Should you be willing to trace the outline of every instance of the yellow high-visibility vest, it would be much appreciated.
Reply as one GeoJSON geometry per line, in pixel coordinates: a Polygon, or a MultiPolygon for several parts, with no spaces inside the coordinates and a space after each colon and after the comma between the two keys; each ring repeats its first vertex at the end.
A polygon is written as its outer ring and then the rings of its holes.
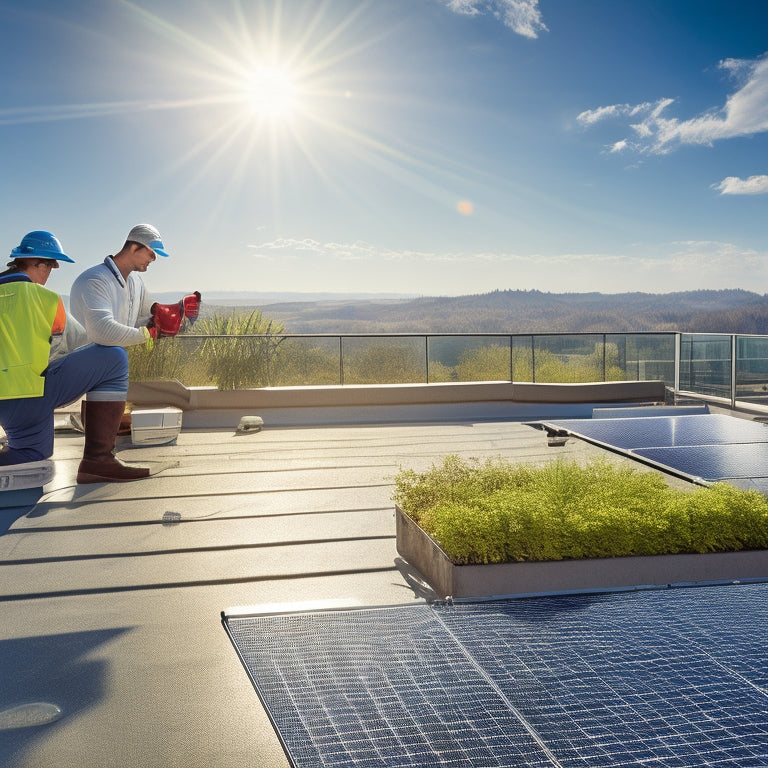
{"type": "Polygon", "coordinates": [[[58,294],[30,281],[24,277],[0,281],[0,399],[31,398],[40,397],[44,394],[45,380],[43,374],[48,365],[52,336],[63,332],[66,319],[63,303],[58,294]]]}

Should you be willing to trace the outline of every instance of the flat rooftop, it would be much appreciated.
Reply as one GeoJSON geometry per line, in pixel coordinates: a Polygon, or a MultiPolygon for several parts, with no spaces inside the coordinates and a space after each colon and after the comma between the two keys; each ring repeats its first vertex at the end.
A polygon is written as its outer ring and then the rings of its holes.
{"type": "Polygon", "coordinates": [[[515,421],[491,420],[352,426],[271,428],[245,435],[236,434],[236,424],[218,429],[183,429],[175,445],[136,449],[124,440],[120,456],[129,461],[176,462],[177,466],[135,483],[79,486],[74,482],[84,438],[75,432],[56,433],[56,475],[40,502],[0,537],[0,764],[9,768],[104,766],[278,768],[290,766],[279,739],[221,623],[221,612],[236,606],[269,605],[296,608],[303,604],[400,605],[434,597],[429,587],[396,552],[393,490],[399,468],[425,469],[448,454],[481,458],[496,456],[538,464],[559,456],[584,461],[605,451],[575,438],[560,447],[550,447],[542,432],[515,421]]]}

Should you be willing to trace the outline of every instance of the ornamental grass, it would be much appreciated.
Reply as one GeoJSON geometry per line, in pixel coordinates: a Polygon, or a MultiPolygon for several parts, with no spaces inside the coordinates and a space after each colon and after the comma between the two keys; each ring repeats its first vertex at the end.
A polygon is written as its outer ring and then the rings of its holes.
{"type": "Polygon", "coordinates": [[[558,459],[541,466],[511,463],[502,459],[464,461],[456,456],[450,456],[424,473],[401,469],[397,476],[394,499],[400,508],[433,538],[455,564],[477,564],[669,554],[719,552],[768,548],[768,500],[760,492],[740,489],[725,483],[685,490],[670,487],[660,473],[644,471],[600,458],[583,465],[558,459]]]}

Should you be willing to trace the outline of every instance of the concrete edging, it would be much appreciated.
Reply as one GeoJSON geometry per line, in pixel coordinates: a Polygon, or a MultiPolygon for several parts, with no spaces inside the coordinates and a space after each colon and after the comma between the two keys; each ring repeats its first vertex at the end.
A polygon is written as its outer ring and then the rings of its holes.
{"type": "Polygon", "coordinates": [[[187,387],[178,381],[131,382],[127,399],[137,408],[177,407],[184,410],[184,428],[206,428],[230,423],[235,426],[243,414],[259,414],[267,426],[299,426],[323,424],[347,424],[498,419],[522,420],[544,418],[589,418],[593,407],[606,407],[612,404],[636,404],[665,402],[665,384],[661,381],[598,382],[578,384],[549,384],[498,382],[466,382],[419,384],[307,386],[303,387],[268,387],[224,392],[214,387],[187,387]]]}
{"type": "Polygon", "coordinates": [[[768,550],[694,554],[685,554],[535,562],[522,562],[482,565],[455,565],[435,541],[396,505],[396,541],[398,553],[420,573],[441,598],[493,597],[656,587],[678,584],[701,584],[743,580],[768,579],[768,550]]]}

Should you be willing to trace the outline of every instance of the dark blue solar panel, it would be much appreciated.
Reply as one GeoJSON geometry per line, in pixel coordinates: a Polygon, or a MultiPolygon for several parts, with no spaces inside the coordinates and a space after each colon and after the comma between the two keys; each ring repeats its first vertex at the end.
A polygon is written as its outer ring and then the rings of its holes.
{"type": "Polygon", "coordinates": [[[587,768],[598,766],[768,766],[768,643],[764,640],[768,611],[768,584],[740,585],[463,604],[443,604],[280,616],[225,617],[225,624],[295,766],[555,766],[587,768]]]}
{"type": "Polygon", "coordinates": [[[653,462],[663,465],[684,474],[701,478],[707,481],[729,480],[733,478],[764,478],[768,476],[768,443],[750,444],[711,445],[638,449],[631,453],[653,462]]]}
{"type": "Polygon", "coordinates": [[[758,443],[768,441],[768,426],[761,423],[719,414],[664,416],[637,418],[597,419],[576,419],[536,423],[546,429],[568,433],[604,445],[624,450],[644,448],[695,445],[714,445],[736,443],[758,443]]]}
{"type": "Polygon", "coordinates": [[[708,482],[733,479],[750,480],[750,484],[740,483],[741,487],[757,489],[764,493],[768,491],[768,426],[759,422],[718,414],[561,420],[556,422],[535,422],[530,425],[547,430],[550,434],[575,436],[676,473],[692,480],[708,482]]]}

